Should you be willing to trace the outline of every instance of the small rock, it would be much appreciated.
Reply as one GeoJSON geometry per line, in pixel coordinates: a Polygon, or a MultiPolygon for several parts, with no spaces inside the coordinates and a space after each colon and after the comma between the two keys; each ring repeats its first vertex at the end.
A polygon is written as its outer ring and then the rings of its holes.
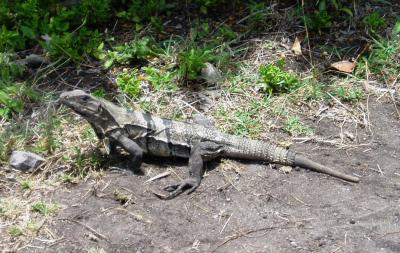
{"type": "Polygon", "coordinates": [[[29,172],[38,167],[41,163],[45,161],[45,159],[40,156],[30,152],[22,151],[13,151],[11,155],[9,163],[10,163],[10,166],[17,170],[25,172],[29,172]]]}
{"type": "Polygon", "coordinates": [[[221,82],[222,80],[222,76],[219,70],[212,64],[207,62],[205,67],[201,70],[201,76],[207,83],[212,84],[217,84],[221,82]]]}
{"type": "Polygon", "coordinates": [[[351,224],[355,224],[357,222],[353,219],[352,219],[348,222],[351,224]]]}
{"type": "Polygon", "coordinates": [[[279,171],[286,173],[290,173],[292,171],[292,167],[290,166],[283,166],[279,168],[279,171]]]}
{"type": "Polygon", "coordinates": [[[49,62],[43,57],[39,55],[34,54],[30,54],[25,58],[26,64],[28,67],[33,68],[37,68],[49,62]]]}

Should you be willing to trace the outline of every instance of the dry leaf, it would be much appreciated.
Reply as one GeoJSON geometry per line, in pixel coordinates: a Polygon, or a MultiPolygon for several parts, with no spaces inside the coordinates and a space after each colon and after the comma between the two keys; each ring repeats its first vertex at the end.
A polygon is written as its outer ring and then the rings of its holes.
{"type": "Polygon", "coordinates": [[[294,54],[297,55],[302,55],[301,45],[299,40],[298,37],[296,37],[291,49],[294,54]]]}
{"type": "Polygon", "coordinates": [[[330,67],[341,72],[348,73],[352,73],[356,66],[357,62],[355,61],[353,62],[345,60],[346,61],[342,61],[336,62],[331,64],[330,67]]]}

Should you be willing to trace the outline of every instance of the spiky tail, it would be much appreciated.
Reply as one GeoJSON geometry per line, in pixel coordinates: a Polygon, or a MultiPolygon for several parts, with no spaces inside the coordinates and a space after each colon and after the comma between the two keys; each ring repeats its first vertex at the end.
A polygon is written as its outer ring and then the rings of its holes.
{"type": "Polygon", "coordinates": [[[227,146],[225,155],[232,158],[259,160],[286,165],[297,166],[333,176],[351,182],[359,182],[359,178],[341,173],[311,160],[303,156],[279,146],[270,143],[254,140],[245,139],[245,138],[230,137],[231,142],[227,146]]]}

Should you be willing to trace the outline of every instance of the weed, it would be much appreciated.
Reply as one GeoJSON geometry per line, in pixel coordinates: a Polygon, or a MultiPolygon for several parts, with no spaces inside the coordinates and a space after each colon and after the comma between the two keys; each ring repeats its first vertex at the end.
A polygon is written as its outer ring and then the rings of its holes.
{"type": "Polygon", "coordinates": [[[168,6],[166,0],[136,0],[132,1],[127,10],[122,11],[117,14],[117,16],[126,20],[130,20],[136,24],[136,30],[142,29],[141,22],[148,20],[152,17],[157,16],[166,10],[168,6]]]}
{"type": "Polygon", "coordinates": [[[106,96],[106,92],[104,88],[100,87],[101,88],[97,88],[92,92],[92,96],[93,95],[96,97],[104,98],[106,96]]]}
{"type": "Polygon", "coordinates": [[[133,73],[122,72],[124,73],[119,74],[116,80],[117,84],[123,93],[124,93],[130,97],[136,98],[139,96],[141,88],[141,81],[138,76],[137,73],[138,73],[137,69],[135,69],[131,71],[133,73]]]}
{"type": "Polygon", "coordinates": [[[9,228],[8,233],[11,237],[18,237],[22,235],[23,235],[23,230],[20,228],[16,226],[13,226],[9,228]]]}
{"type": "Polygon", "coordinates": [[[374,12],[369,15],[365,16],[362,21],[367,27],[373,31],[375,31],[381,28],[385,28],[387,25],[385,18],[378,13],[376,12],[374,12]]]}
{"type": "Polygon", "coordinates": [[[21,98],[25,94],[29,94],[28,89],[24,84],[18,84],[14,81],[23,74],[24,68],[20,65],[15,63],[12,54],[0,53],[0,117],[5,118],[9,117],[12,112],[18,112],[22,111],[24,104],[21,98]]]}
{"type": "Polygon", "coordinates": [[[130,43],[126,43],[122,45],[115,46],[112,51],[104,51],[104,45],[102,42],[97,49],[96,57],[99,59],[104,61],[104,67],[109,68],[116,62],[120,64],[128,64],[132,61],[142,60],[146,60],[157,55],[159,51],[159,49],[156,45],[153,39],[146,37],[145,38],[137,39],[132,40],[130,43]]]}
{"type": "Polygon", "coordinates": [[[60,145],[60,143],[57,139],[55,135],[55,132],[60,128],[61,122],[59,118],[53,113],[50,113],[47,117],[43,122],[39,123],[40,134],[40,138],[35,148],[35,151],[40,152],[51,153],[55,151],[60,145]]]}
{"type": "Polygon", "coordinates": [[[178,88],[175,82],[176,73],[174,72],[162,70],[152,67],[146,67],[142,69],[144,70],[146,74],[146,78],[150,83],[155,90],[158,91],[176,91],[178,88]]]}
{"type": "Polygon", "coordinates": [[[264,83],[263,90],[269,94],[273,94],[286,93],[295,89],[299,87],[299,81],[295,75],[290,73],[283,70],[283,63],[278,62],[278,65],[273,64],[261,65],[259,69],[259,73],[264,83]]]}
{"type": "Polygon", "coordinates": [[[115,189],[113,193],[114,197],[114,199],[122,204],[126,204],[130,199],[130,197],[124,193],[119,191],[118,189],[115,189]]]}
{"type": "Polygon", "coordinates": [[[248,17],[250,22],[253,26],[260,26],[265,23],[267,16],[271,14],[271,8],[264,2],[262,2],[250,1],[249,7],[250,13],[248,17]]]}
{"type": "Polygon", "coordinates": [[[230,41],[235,40],[238,36],[238,34],[237,33],[233,31],[231,27],[225,24],[224,24],[219,28],[218,32],[222,38],[223,40],[230,41]]]}
{"type": "Polygon", "coordinates": [[[33,187],[33,182],[30,180],[24,180],[20,182],[21,188],[25,190],[31,190],[33,187]]]}
{"type": "Polygon", "coordinates": [[[7,29],[5,25],[3,25],[0,30],[0,52],[4,52],[11,51],[15,49],[22,49],[25,45],[25,41],[20,35],[17,31],[9,30],[7,29]]]}
{"type": "Polygon", "coordinates": [[[40,202],[36,202],[31,205],[31,210],[34,212],[36,212],[43,215],[51,215],[55,214],[58,210],[59,209],[58,205],[54,204],[49,204],[42,201],[38,201],[40,202]]]}
{"type": "Polygon", "coordinates": [[[75,62],[81,61],[84,55],[89,55],[94,56],[98,54],[98,49],[101,42],[101,34],[97,31],[93,31],[89,30],[85,27],[83,27],[77,32],[72,33],[68,32],[65,32],[61,34],[52,34],[51,40],[41,45],[48,50],[50,54],[53,58],[60,58],[64,57],[70,59],[75,62]]]}
{"type": "Polygon", "coordinates": [[[327,10],[323,10],[321,11],[317,11],[314,13],[309,15],[305,15],[304,18],[305,25],[311,30],[320,32],[323,29],[330,28],[332,24],[332,18],[330,14],[329,14],[327,10]]]}
{"type": "Polygon", "coordinates": [[[178,73],[179,77],[185,80],[195,80],[199,78],[201,71],[205,66],[206,62],[212,61],[214,58],[211,50],[206,49],[202,48],[194,47],[187,51],[179,53],[179,68],[178,73]]]}
{"type": "Polygon", "coordinates": [[[389,39],[384,39],[374,40],[375,44],[374,43],[373,49],[369,56],[363,58],[356,70],[357,76],[361,77],[365,77],[366,64],[368,64],[368,69],[371,73],[375,74],[376,78],[381,79],[392,81],[397,79],[398,74],[400,71],[400,64],[399,66],[400,58],[400,40],[397,36],[393,36],[393,38],[389,39]]]}
{"type": "Polygon", "coordinates": [[[333,92],[335,96],[339,97],[342,101],[349,102],[354,102],[358,101],[362,98],[364,94],[362,89],[357,87],[354,87],[346,88],[342,86],[337,88],[335,88],[337,89],[333,92]]]}
{"type": "Polygon", "coordinates": [[[80,12],[82,12],[84,16],[89,23],[90,24],[94,24],[104,22],[108,20],[111,16],[110,14],[111,8],[111,0],[81,0],[80,3],[80,12]]]}
{"type": "Polygon", "coordinates": [[[22,213],[21,204],[17,199],[6,199],[4,198],[0,200],[0,217],[4,219],[13,220],[19,216],[22,213]]]}
{"type": "Polygon", "coordinates": [[[63,174],[65,175],[61,175],[60,178],[59,178],[62,183],[69,184],[74,184],[78,182],[77,178],[70,174],[63,174]]]}
{"type": "Polygon", "coordinates": [[[290,116],[292,117],[288,117],[288,118],[283,129],[283,130],[287,132],[291,135],[293,136],[304,135],[311,135],[314,133],[313,129],[310,128],[305,125],[301,121],[298,117],[294,116],[290,116]]]}

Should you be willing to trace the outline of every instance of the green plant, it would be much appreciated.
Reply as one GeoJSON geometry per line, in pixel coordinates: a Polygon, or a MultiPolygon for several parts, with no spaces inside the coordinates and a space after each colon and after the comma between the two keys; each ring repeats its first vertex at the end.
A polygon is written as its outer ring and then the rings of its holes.
{"type": "Polygon", "coordinates": [[[124,19],[129,20],[136,23],[136,30],[138,30],[142,27],[140,23],[149,19],[154,16],[157,16],[166,10],[168,6],[166,0],[136,0],[131,2],[127,10],[122,11],[117,14],[117,16],[124,19]]]}
{"type": "Polygon", "coordinates": [[[219,35],[224,39],[222,40],[230,41],[235,40],[238,36],[238,34],[237,33],[233,31],[231,27],[225,24],[223,24],[219,29],[218,31],[219,35]]]}
{"type": "Polygon", "coordinates": [[[22,49],[25,45],[25,40],[19,35],[18,31],[8,30],[6,26],[4,25],[3,25],[0,30],[0,52],[3,52],[12,51],[15,49],[22,49]]]}
{"type": "Polygon", "coordinates": [[[283,130],[287,132],[291,135],[293,136],[304,135],[311,135],[314,133],[313,129],[310,128],[305,125],[304,124],[297,116],[290,116],[292,117],[288,117],[284,127],[283,130]]]}
{"type": "Polygon", "coordinates": [[[30,180],[24,180],[20,182],[21,188],[25,190],[31,190],[33,186],[33,182],[30,180]]]}
{"type": "Polygon", "coordinates": [[[248,17],[250,19],[249,20],[253,26],[259,26],[263,25],[267,17],[267,16],[271,14],[271,8],[264,2],[262,2],[250,1],[249,8],[250,13],[248,17]]]}
{"type": "Polygon", "coordinates": [[[139,96],[141,88],[141,81],[137,75],[138,72],[137,69],[133,69],[131,74],[126,72],[119,74],[116,80],[117,84],[123,93],[127,94],[128,96],[133,97],[135,98],[139,96]]]}
{"type": "Polygon", "coordinates": [[[120,64],[128,64],[132,61],[142,60],[146,60],[152,57],[157,56],[159,51],[159,47],[155,43],[153,39],[146,37],[140,39],[136,38],[129,43],[127,43],[113,47],[113,50],[109,51],[104,51],[104,45],[102,42],[97,49],[96,57],[99,59],[104,61],[104,67],[109,68],[116,62],[120,64]]]}
{"type": "Polygon", "coordinates": [[[84,16],[88,21],[91,24],[95,24],[107,21],[111,16],[111,0],[81,0],[80,3],[79,10],[84,16]]]}
{"type": "Polygon", "coordinates": [[[375,77],[381,80],[396,80],[400,71],[400,38],[395,35],[389,39],[375,39],[372,52],[367,56],[363,57],[358,66],[356,70],[357,76],[361,77],[365,77],[365,71],[367,70],[371,73],[375,75],[375,77]]]}
{"type": "Polygon", "coordinates": [[[77,62],[81,61],[85,55],[95,56],[98,52],[98,48],[101,43],[101,34],[97,31],[91,31],[84,27],[82,27],[79,31],[74,33],[66,32],[59,34],[51,34],[51,40],[45,43],[43,43],[43,47],[47,49],[52,57],[57,58],[65,57],[77,62]]]}
{"type": "Polygon", "coordinates": [[[304,18],[305,25],[311,30],[320,32],[323,29],[330,28],[332,23],[332,18],[330,14],[329,14],[327,10],[319,10],[321,11],[317,11],[314,13],[309,15],[305,15],[304,18]]]}
{"type": "Polygon", "coordinates": [[[354,102],[358,101],[362,98],[364,94],[362,89],[357,87],[351,87],[347,88],[342,86],[335,89],[337,90],[334,91],[334,95],[338,97],[342,100],[346,102],[354,102]]]}
{"type": "Polygon", "coordinates": [[[38,201],[40,202],[36,202],[31,205],[31,210],[34,212],[41,213],[39,214],[46,215],[51,215],[55,214],[58,210],[59,208],[57,205],[53,204],[49,204],[42,201],[38,201]]]}
{"type": "Polygon", "coordinates": [[[200,10],[203,14],[207,14],[209,8],[215,7],[225,2],[224,0],[195,0],[195,2],[199,5],[200,9],[200,10]]]}
{"type": "Polygon", "coordinates": [[[96,96],[97,97],[104,98],[106,96],[106,92],[104,88],[102,87],[98,87],[100,88],[96,88],[92,93],[92,95],[96,96]]]}
{"type": "Polygon", "coordinates": [[[374,31],[375,31],[381,28],[385,28],[387,25],[385,18],[378,13],[376,12],[374,12],[369,15],[365,16],[362,21],[368,28],[374,31]]]}
{"type": "Polygon", "coordinates": [[[317,9],[311,14],[305,14],[307,15],[299,14],[303,16],[305,25],[311,30],[321,32],[322,29],[326,29],[331,27],[334,16],[341,16],[338,14],[343,13],[347,15],[345,16],[352,18],[353,14],[352,10],[348,7],[346,1],[340,0],[318,0],[317,3],[317,9]]]}
{"type": "Polygon", "coordinates": [[[35,147],[35,151],[43,153],[43,152],[47,153],[51,153],[55,151],[60,145],[60,143],[56,136],[56,131],[60,128],[61,122],[59,118],[53,113],[51,113],[40,123],[39,124],[39,129],[40,137],[38,142],[35,147]]]}
{"type": "Polygon", "coordinates": [[[262,79],[264,84],[263,88],[264,92],[271,94],[287,93],[299,87],[300,83],[298,79],[295,75],[285,71],[283,69],[284,62],[278,62],[276,65],[274,64],[261,65],[259,69],[259,73],[262,79]]]}
{"type": "Polygon", "coordinates": [[[18,237],[22,235],[23,235],[23,233],[22,229],[16,226],[13,226],[9,228],[8,233],[10,236],[14,237],[18,237]]]}
{"type": "Polygon", "coordinates": [[[166,70],[162,70],[152,67],[146,67],[142,69],[144,70],[146,74],[146,78],[150,83],[155,90],[158,91],[176,91],[178,88],[175,82],[175,78],[176,74],[177,73],[166,70]]]}
{"type": "Polygon", "coordinates": [[[187,51],[181,52],[178,57],[179,61],[179,66],[178,75],[182,78],[186,80],[195,80],[199,78],[202,68],[204,68],[206,63],[212,61],[214,57],[211,50],[203,48],[194,47],[187,51]]]}

